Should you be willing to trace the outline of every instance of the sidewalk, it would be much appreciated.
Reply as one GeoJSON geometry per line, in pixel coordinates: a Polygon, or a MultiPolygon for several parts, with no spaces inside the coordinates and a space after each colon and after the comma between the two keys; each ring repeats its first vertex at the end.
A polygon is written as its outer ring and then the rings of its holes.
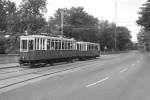
{"type": "Polygon", "coordinates": [[[17,63],[9,63],[7,64],[0,64],[0,69],[9,68],[19,66],[19,64],[17,63]]]}
{"type": "Polygon", "coordinates": [[[18,55],[14,55],[10,54],[12,55],[0,54],[0,69],[6,68],[15,67],[19,65],[18,62],[18,55]]]}

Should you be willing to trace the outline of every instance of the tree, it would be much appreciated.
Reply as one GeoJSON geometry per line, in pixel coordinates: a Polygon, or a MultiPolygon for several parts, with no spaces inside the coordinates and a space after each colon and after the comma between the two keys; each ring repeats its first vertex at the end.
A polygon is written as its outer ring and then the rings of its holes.
{"type": "Polygon", "coordinates": [[[55,28],[58,33],[58,30],[60,35],[61,14],[62,13],[63,13],[64,21],[64,33],[63,35],[70,38],[75,38],[77,40],[83,41],[96,42],[96,38],[95,38],[98,31],[98,28],[99,20],[91,15],[90,15],[86,12],[85,12],[83,7],[76,7],[78,8],[73,7],[69,9],[66,8],[62,9],[58,9],[55,14],[53,19],[54,20],[49,20],[52,22],[49,22],[49,26],[53,27],[54,30],[55,28]]]}
{"type": "Polygon", "coordinates": [[[6,19],[5,21],[6,15],[6,14],[4,6],[4,1],[2,0],[0,0],[0,31],[2,31],[6,29],[6,25],[5,23],[6,19]]]}
{"type": "Polygon", "coordinates": [[[117,27],[117,47],[119,50],[123,50],[128,48],[128,47],[131,43],[131,38],[130,31],[125,27],[117,27]]]}
{"type": "Polygon", "coordinates": [[[137,19],[137,24],[143,27],[145,28],[143,29],[147,30],[145,31],[150,30],[150,18],[149,20],[150,16],[150,0],[146,0],[148,1],[144,4],[143,5],[140,9],[141,9],[139,13],[140,16],[138,20],[137,19]]]}
{"type": "Polygon", "coordinates": [[[150,31],[146,31],[143,29],[142,28],[138,34],[137,33],[137,38],[139,43],[142,44],[146,43],[146,44],[150,45],[150,31]]]}
{"type": "Polygon", "coordinates": [[[1,0],[0,1],[0,31],[6,31],[7,29],[7,19],[8,17],[14,15],[12,14],[16,11],[16,7],[15,3],[8,0],[9,1],[1,0]]]}
{"type": "Polygon", "coordinates": [[[115,24],[113,23],[109,23],[109,21],[105,20],[101,20],[99,26],[100,29],[97,35],[99,41],[101,45],[101,50],[104,50],[105,47],[107,47],[107,50],[113,50],[115,46],[115,41],[114,43],[115,39],[115,24]]]}
{"type": "Polygon", "coordinates": [[[42,16],[44,15],[42,14],[46,12],[46,0],[22,0],[20,7],[23,14],[24,13],[27,15],[42,16]]]}
{"type": "Polygon", "coordinates": [[[148,1],[144,4],[143,5],[141,8],[141,11],[139,12],[140,16],[138,20],[137,19],[137,24],[141,26],[142,26],[142,28],[138,35],[137,36],[140,43],[144,42],[143,43],[145,42],[146,44],[150,44],[150,38],[149,40],[150,36],[150,0],[146,0],[148,1]]]}
{"type": "Polygon", "coordinates": [[[0,54],[4,54],[5,52],[5,45],[4,45],[6,41],[4,35],[4,33],[3,35],[1,31],[0,34],[0,54]]]}
{"type": "Polygon", "coordinates": [[[10,20],[10,18],[11,18],[15,15],[17,8],[16,10],[16,6],[15,3],[8,0],[7,1],[5,0],[0,0],[0,53],[5,53],[7,38],[6,40],[5,35],[7,35],[7,34],[12,32],[10,25],[10,23],[11,23],[15,20],[10,20]]]}
{"type": "Polygon", "coordinates": [[[44,17],[43,16],[43,15],[46,11],[46,0],[22,0],[22,4],[21,2],[19,13],[20,13],[21,21],[20,21],[22,25],[20,26],[24,27],[22,29],[23,31],[27,30],[29,33],[30,34],[37,34],[37,32],[39,32],[42,27],[46,25],[46,21],[44,17]]]}
{"type": "MultiPolygon", "coordinates": [[[[115,46],[115,29],[116,25],[114,23],[110,23],[106,20],[102,20],[101,22],[100,20],[100,26],[99,24],[100,29],[97,35],[98,39],[100,42],[101,46],[101,50],[104,50],[104,47],[107,47],[107,50],[114,50],[115,46]]],[[[119,26],[118,25],[116,30],[117,30],[116,34],[117,32],[116,37],[117,49],[120,50],[124,50],[128,48],[130,46],[131,42],[131,38],[130,31],[125,27],[119,26]]]]}
{"type": "Polygon", "coordinates": [[[101,30],[100,32],[99,41],[100,39],[101,49],[104,50],[104,47],[107,47],[108,50],[112,50],[114,47],[114,42],[115,44],[114,39],[114,29],[112,27],[109,27],[105,28],[105,30],[101,30]]]}
{"type": "Polygon", "coordinates": [[[143,29],[141,29],[139,33],[137,35],[137,39],[139,43],[144,43],[145,41],[145,37],[144,33],[145,35],[145,30],[143,29]]]}

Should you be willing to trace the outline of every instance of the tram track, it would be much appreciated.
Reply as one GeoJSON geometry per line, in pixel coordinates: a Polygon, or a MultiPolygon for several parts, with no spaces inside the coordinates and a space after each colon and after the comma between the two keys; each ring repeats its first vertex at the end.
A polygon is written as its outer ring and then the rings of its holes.
{"type": "MultiPolygon", "coordinates": [[[[77,67],[70,67],[72,68],[63,69],[65,70],[60,70],[55,72],[43,74],[40,74],[39,76],[27,79],[24,80],[19,82],[15,82],[11,84],[1,87],[0,88],[1,89],[14,85],[28,81],[42,77],[47,76],[61,72],[68,71],[69,70],[79,68],[77,67]]],[[[0,79],[0,81],[1,81],[1,80],[0,79]]]]}
{"type": "MultiPolygon", "coordinates": [[[[0,92],[2,88],[3,89],[4,89],[8,87],[22,83],[25,83],[32,80],[40,78],[45,77],[56,74],[60,74],[59,73],[71,70],[72,70],[76,69],[75,70],[79,68],[82,68],[88,65],[89,67],[90,63],[92,66],[93,62],[93,59],[92,61],[87,64],[86,62],[85,64],[85,62],[81,64],[82,63],[78,63],[78,65],[74,66],[71,62],[71,66],[72,66],[74,67],[69,67],[70,65],[69,63],[68,66],[66,68],[62,68],[58,69],[59,70],[54,69],[56,71],[52,71],[53,69],[48,69],[50,70],[46,69],[42,70],[29,73],[23,74],[25,75],[20,75],[13,77],[10,78],[9,76],[9,78],[0,80],[0,92]],[[7,83],[8,82],[10,83],[7,83]]],[[[97,60],[94,60],[95,63],[97,60]]],[[[59,65],[58,67],[60,67],[59,65]]]]}
{"type": "MultiPolygon", "coordinates": [[[[31,69],[29,68],[16,66],[10,66],[12,67],[8,67],[0,68],[0,75],[3,74],[11,73],[21,71],[31,69]],[[17,68],[17,69],[16,70],[16,68],[17,68]]],[[[40,68],[44,68],[42,67],[37,67],[40,68]]],[[[90,58],[89,62],[91,60],[90,58]]],[[[93,59],[92,58],[92,60],[93,60],[93,59]]]]}
{"type": "MultiPolygon", "coordinates": [[[[22,69],[18,68],[20,69],[16,71],[12,71],[0,73],[0,81],[3,80],[4,80],[16,77],[24,76],[28,74],[30,74],[44,72],[44,71],[56,69],[65,65],[66,67],[75,65],[79,67],[81,67],[87,65],[87,63],[84,62],[87,62],[87,60],[85,61],[81,62],[83,61],[78,62],[78,61],[74,63],[62,64],[61,64],[57,66],[53,65],[55,66],[49,67],[51,66],[45,67],[34,68],[36,69],[33,68],[33,69],[26,68],[28,69],[24,69],[20,68],[22,69]]],[[[100,60],[98,59],[90,59],[89,61],[88,59],[88,64],[91,62],[92,63],[94,61],[100,60]]]]}
{"type": "MultiPolygon", "coordinates": [[[[1,77],[0,82],[0,92],[12,86],[16,86],[17,84],[19,85],[20,83],[24,84],[28,83],[28,82],[33,80],[34,82],[34,79],[38,80],[39,78],[46,77],[51,77],[50,75],[58,74],[62,72],[74,70],[78,69],[77,70],[79,69],[77,68],[82,68],[86,67],[90,65],[92,66],[94,62],[97,63],[95,62],[100,63],[96,61],[98,61],[101,59],[95,59],[93,60],[94,59],[86,61],[80,62],[78,62],[60,65],[52,67],[47,67],[41,70],[41,68],[37,68],[40,70],[34,70],[34,68],[32,72],[22,74],[16,75],[9,77],[6,78],[6,77],[2,79],[1,77]],[[73,67],[70,67],[71,66],[73,67]]],[[[106,60],[102,60],[102,66],[103,64],[103,63],[107,63],[107,61],[106,60]]],[[[117,59],[119,60],[118,57],[117,59]]]]}
{"type": "MultiPolygon", "coordinates": [[[[16,71],[12,71],[7,73],[3,73],[2,76],[0,73],[0,81],[3,80],[4,80],[15,77],[20,77],[21,74],[23,76],[24,75],[36,73],[40,73],[46,71],[51,70],[64,66],[64,63],[63,65],[53,66],[54,67],[47,66],[49,67],[44,67],[32,69],[23,69],[16,71]]],[[[75,63],[72,63],[66,64],[65,63],[66,67],[72,66],[76,64],[77,64],[78,68],[79,67],[86,65],[85,62],[79,62],[75,63]]],[[[93,61],[94,60],[90,61],[93,62],[93,61]]],[[[94,61],[96,61],[95,59],[94,61]]]]}

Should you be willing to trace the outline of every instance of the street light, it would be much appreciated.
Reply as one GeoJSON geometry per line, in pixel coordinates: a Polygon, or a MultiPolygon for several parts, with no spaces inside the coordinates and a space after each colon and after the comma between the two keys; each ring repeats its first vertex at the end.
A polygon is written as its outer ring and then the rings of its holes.
{"type": "Polygon", "coordinates": [[[116,41],[117,33],[117,9],[118,3],[117,5],[117,0],[115,0],[115,52],[117,49],[117,39],[116,41]]]}

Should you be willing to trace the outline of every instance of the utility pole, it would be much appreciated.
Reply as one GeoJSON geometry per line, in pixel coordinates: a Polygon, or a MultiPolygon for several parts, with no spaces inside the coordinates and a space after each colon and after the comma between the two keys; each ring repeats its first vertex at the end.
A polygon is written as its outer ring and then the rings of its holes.
{"type": "Polygon", "coordinates": [[[117,51],[117,9],[118,3],[117,5],[117,0],[115,0],[115,51],[117,51]]]}
{"type": "MultiPolygon", "coordinates": [[[[63,11],[61,11],[61,51],[63,48],[63,42],[62,44],[63,40],[63,11]]],[[[61,53],[62,55],[62,52],[61,53]]]]}
{"type": "Polygon", "coordinates": [[[63,11],[61,11],[61,35],[63,38],[63,11]]]}

